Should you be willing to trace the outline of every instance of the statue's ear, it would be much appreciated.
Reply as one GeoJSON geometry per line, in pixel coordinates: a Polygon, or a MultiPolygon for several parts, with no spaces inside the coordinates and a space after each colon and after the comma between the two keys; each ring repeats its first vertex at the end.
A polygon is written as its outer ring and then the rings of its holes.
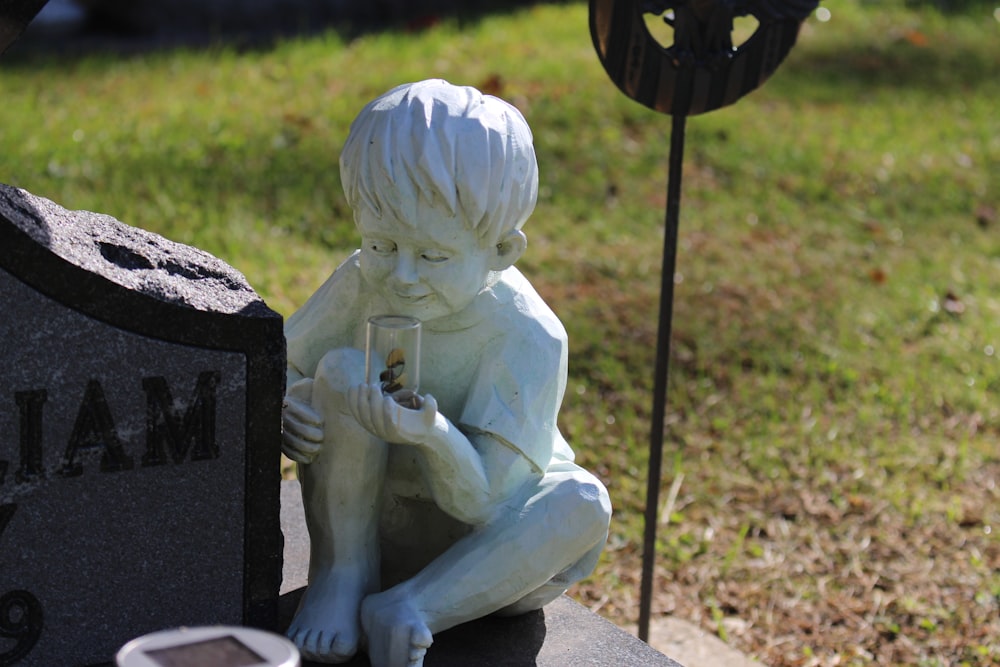
{"type": "Polygon", "coordinates": [[[496,245],[497,254],[490,268],[495,271],[502,271],[511,266],[522,256],[527,247],[527,239],[525,234],[520,230],[510,230],[496,245]]]}

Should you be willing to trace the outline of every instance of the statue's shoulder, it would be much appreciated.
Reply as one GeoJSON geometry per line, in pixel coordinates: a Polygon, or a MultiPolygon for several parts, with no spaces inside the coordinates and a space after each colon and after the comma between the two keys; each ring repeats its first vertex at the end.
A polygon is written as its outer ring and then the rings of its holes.
{"type": "Polygon", "coordinates": [[[303,306],[290,317],[286,325],[286,329],[302,322],[314,320],[316,314],[322,314],[335,305],[341,308],[357,299],[362,290],[362,281],[358,258],[360,253],[356,251],[334,270],[324,282],[310,297],[303,306]]]}
{"type": "Polygon", "coordinates": [[[303,375],[312,376],[321,356],[328,350],[351,345],[355,336],[355,331],[362,316],[364,293],[363,284],[358,263],[358,253],[354,253],[340,265],[300,308],[288,318],[284,327],[289,364],[298,368],[303,375]]]}
{"type": "Polygon", "coordinates": [[[494,287],[498,303],[504,312],[504,319],[508,324],[509,337],[518,344],[527,339],[536,343],[547,342],[559,350],[566,346],[567,336],[564,326],[552,310],[545,302],[525,276],[513,266],[504,271],[499,282],[494,287]]]}

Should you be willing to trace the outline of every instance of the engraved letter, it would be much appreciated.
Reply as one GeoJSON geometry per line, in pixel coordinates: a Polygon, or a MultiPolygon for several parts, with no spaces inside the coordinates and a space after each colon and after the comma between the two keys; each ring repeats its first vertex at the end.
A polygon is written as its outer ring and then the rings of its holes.
{"type": "Polygon", "coordinates": [[[17,508],[17,504],[5,504],[0,506],[0,536],[1,536],[12,518],[14,513],[17,508]]]}
{"type": "Polygon", "coordinates": [[[142,458],[143,467],[166,464],[168,451],[173,463],[182,463],[190,450],[192,461],[214,459],[219,456],[215,430],[216,408],[216,389],[221,374],[216,371],[207,371],[199,374],[193,396],[181,417],[181,410],[175,403],[164,377],[151,377],[142,379],[142,385],[147,397],[146,451],[142,458]]]}
{"type": "Polygon", "coordinates": [[[60,474],[64,476],[77,476],[83,473],[82,465],[78,459],[79,450],[103,448],[100,464],[101,473],[132,469],[133,465],[132,459],[125,452],[119,437],[101,385],[98,380],[89,380],[63,459],[60,474]]]}
{"type": "MultiPolygon", "coordinates": [[[[20,466],[16,474],[17,482],[25,482],[44,474],[42,454],[42,409],[47,397],[47,392],[42,389],[33,391],[15,392],[15,399],[19,409],[20,449],[20,466]]],[[[0,483],[4,476],[0,473],[0,483]]]]}

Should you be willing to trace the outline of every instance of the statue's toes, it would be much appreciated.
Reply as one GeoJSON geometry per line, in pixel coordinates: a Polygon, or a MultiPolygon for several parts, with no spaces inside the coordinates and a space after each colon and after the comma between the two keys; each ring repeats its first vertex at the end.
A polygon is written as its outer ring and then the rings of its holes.
{"type": "Polygon", "coordinates": [[[301,655],[307,659],[316,660],[317,650],[316,641],[320,633],[314,632],[308,628],[294,625],[288,629],[288,636],[293,643],[299,648],[301,655]]]}
{"type": "Polygon", "coordinates": [[[426,655],[427,649],[415,649],[411,650],[407,667],[422,667],[425,655],[426,655]]]}
{"type": "Polygon", "coordinates": [[[328,654],[335,662],[343,662],[348,660],[356,654],[358,647],[358,638],[351,633],[343,632],[335,634],[329,644],[328,649],[328,654]]]}
{"type": "Polygon", "coordinates": [[[422,667],[424,658],[433,641],[432,633],[425,626],[413,630],[410,637],[410,644],[409,659],[407,667],[422,667]]]}

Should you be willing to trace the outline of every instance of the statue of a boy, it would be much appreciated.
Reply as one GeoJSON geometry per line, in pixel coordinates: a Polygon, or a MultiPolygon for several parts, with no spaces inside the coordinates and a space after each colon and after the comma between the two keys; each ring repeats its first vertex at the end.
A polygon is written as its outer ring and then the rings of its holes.
{"type": "Polygon", "coordinates": [[[420,666],[434,633],[494,612],[513,615],[542,607],[592,571],[606,539],[611,508],[601,481],[574,463],[572,452],[556,426],[566,382],[567,340],[563,326],[514,265],[528,243],[521,228],[536,204],[537,167],[529,128],[521,114],[506,102],[470,88],[432,80],[398,87],[367,105],[354,122],[340,160],[342,182],[363,244],[287,322],[288,384],[283,420],[285,453],[298,463],[311,549],[309,584],[288,633],[307,659],[343,663],[364,643],[375,667],[420,666]],[[422,320],[422,408],[408,410],[365,380],[364,340],[367,318],[380,314],[406,315],[422,320]]]}

